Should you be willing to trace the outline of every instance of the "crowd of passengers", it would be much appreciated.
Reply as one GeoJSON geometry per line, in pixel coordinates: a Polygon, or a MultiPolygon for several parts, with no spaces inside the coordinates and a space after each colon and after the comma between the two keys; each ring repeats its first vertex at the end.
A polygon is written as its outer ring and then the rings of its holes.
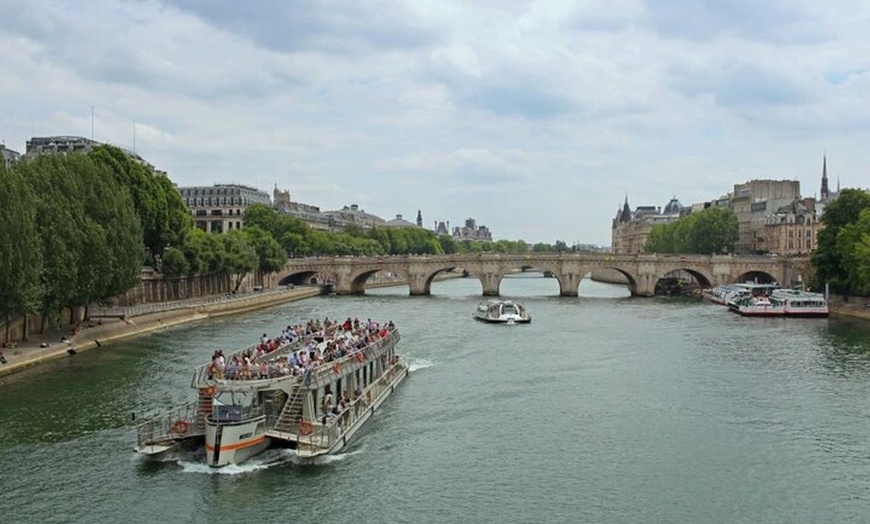
{"type": "Polygon", "coordinates": [[[208,379],[249,380],[264,379],[288,376],[301,376],[316,367],[336,360],[361,350],[387,335],[395,327],[392,321],[382,326],[378,323],[369,319],[363,323],[358,319],[347,318],[344,322],[332,321],[328,317],[323,320],[311,320],[306,323],[287,326],[277,337],[269,338],[264,332],[257,346],[233,355],[227,359],[221,350],[215,351],[207,368],[208,379]],[[306,344],[296,351],[269,358],[268,355],[299,340],[304,340],[306,344]]]}

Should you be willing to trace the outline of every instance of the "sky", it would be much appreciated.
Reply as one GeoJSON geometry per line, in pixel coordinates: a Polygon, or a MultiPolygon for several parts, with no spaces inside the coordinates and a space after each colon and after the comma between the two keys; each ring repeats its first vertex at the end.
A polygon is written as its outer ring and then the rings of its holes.
{"type": "Polygon", "coordinates": [[[630,206],[664,206],[675,196],[684,205],[710,201],[751,179],[799,180],[803,196],[818,195],[824,154],[832,187],[867,187],[864,166],[870,165],[870,4],[859,0],[611,0],[469,1],[451,0],[257,0],[1,0],[0,141],[20,153],[31,136],[77,135],[133,149],[180,186],[242,183],[271,192],[273,187],[290,190],[292,200],[331,210],[353,205],[388,220],[400,214],[412,222],[420,209],[426,228],[444,220],[457,227],[470,217],[491,230],[494,239],[610,245],[612,220],[627,196],[630,206]]]}

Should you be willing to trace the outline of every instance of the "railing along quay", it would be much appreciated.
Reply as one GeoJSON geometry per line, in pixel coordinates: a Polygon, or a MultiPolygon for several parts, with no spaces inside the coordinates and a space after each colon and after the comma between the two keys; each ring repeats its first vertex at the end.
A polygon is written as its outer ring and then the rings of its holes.
{"type": "Polygon", "coordinates": [[[127,318],[149,314],[194,308],[203,306],[244,301],[252,298],[289,293],[299,288],[283,287],[272,289],[236,293],[192,299],[179,300],[166,302],[158,302],[120,308],[116,307],[95,307],[91,309],[90,316],[97,317],[127,318]]]}

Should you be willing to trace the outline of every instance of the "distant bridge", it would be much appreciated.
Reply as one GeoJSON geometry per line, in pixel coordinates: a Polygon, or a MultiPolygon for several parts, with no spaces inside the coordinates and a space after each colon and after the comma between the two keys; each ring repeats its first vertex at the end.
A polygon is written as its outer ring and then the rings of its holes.
{"type": "Polygon", "coordinates": [[[775,281],[787,286],[797,281],[806,265],[806,259],[762,256],[708,255],[620,255],[601,253],[528,253],[524,254],[478,254],[353,257],[319,257],[290,259],[283,270],[276,276],[281,284],[305,284],[315,277],[333,282],[336,294],[364,294],[367,280],[378,272],[389,272],[406,279],[410,289],[410,295],[429,295],[433,279],[440,273],[461,270],[480,280],[484,296],[498,296],[500,283],[505,275],[530,270],[550,272],[558,282],[560,296],[577,296],[581,280],[595,270],[611,269],[625,275],[632,296],[653,296],[657,282],[679,271],[690,273],[703,288],[735,282],[751,281],[768,282],[775,281]]]}

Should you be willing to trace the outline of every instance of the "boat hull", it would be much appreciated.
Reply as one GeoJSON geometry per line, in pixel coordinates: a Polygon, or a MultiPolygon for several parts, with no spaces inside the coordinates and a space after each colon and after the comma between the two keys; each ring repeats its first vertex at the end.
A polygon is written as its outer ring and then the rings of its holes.
{"type": "Polygon", "coordinates": [[[253,419],[228,423],[221,423],[207,420],[205,437],[206,459],[208,466],[219,467],[231,464],[239,464],[267,449],[271,443],[269,438],[265,434],[264,417],[260,416],[253,419]]]}

